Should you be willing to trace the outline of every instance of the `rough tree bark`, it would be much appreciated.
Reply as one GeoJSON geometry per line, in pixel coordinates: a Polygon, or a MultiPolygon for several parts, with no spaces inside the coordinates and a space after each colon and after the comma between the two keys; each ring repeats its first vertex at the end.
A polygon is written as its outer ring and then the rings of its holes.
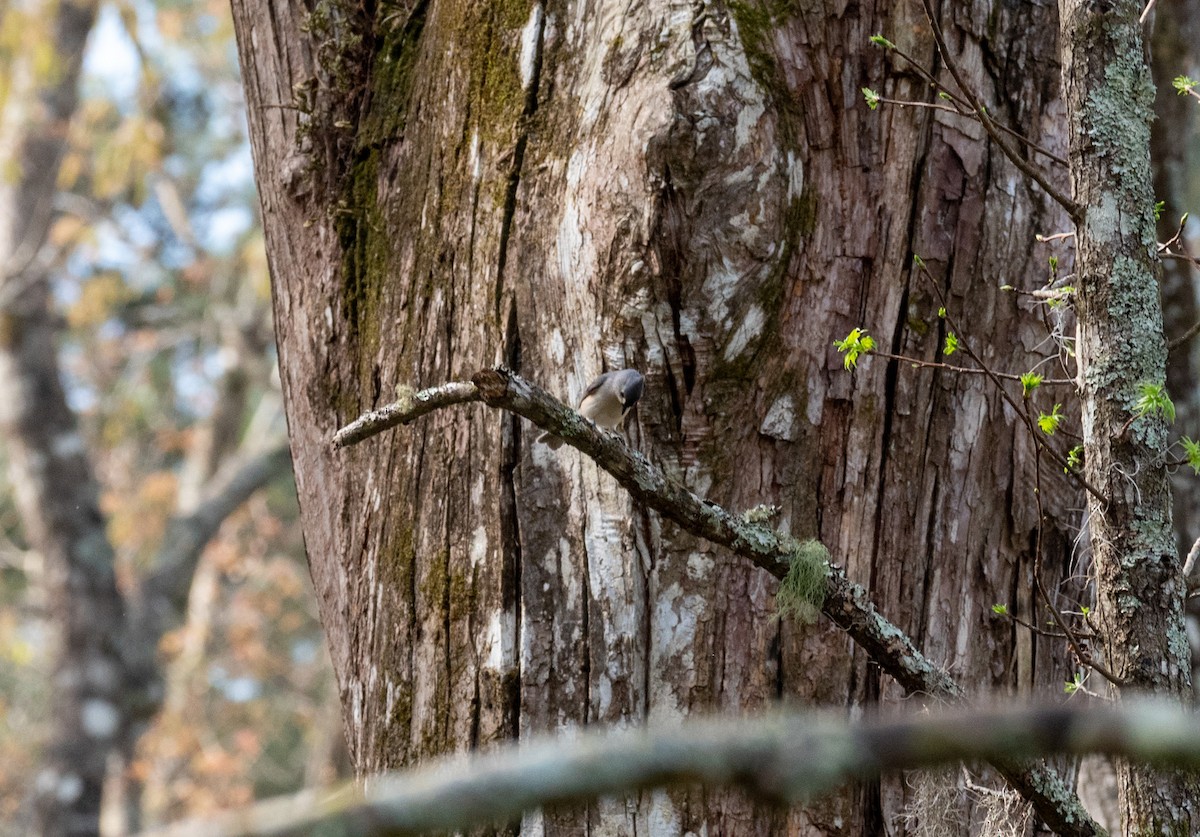
{"type": "MultiPolygon", "coordinates": [[[[526,425],[475,406],[433,414],[414,427],[338,452],[328,446],[332,430],[394,398],[395,387],[438,385],[502,360],[573,400],[602,368],[638,366],[649,384],[629,437],[667,472],[732,509],[778,504],[777,524],[798,536],[818,536],[897,623],[976,694],[1044,694],[1071,676],[1061,645],[991,616],[993,602],[1041,622],[1031,594],[1038,509],[1031,488],[1035,453],[1022,425],[984,380],[869,359],[846,373],[830,345],[854,326],[867,326],[886,349],[935,360],[943,337],[934,292],[909,271],[913,253],[922,255],[989,364],[1024,372],[1040,328],[999,286],[1041,287],[1047,251],[1034,246],[1034,233],[1064,230],[1069,220],[987,143],[978,124],[928,109],[865,110],[858,89],[876,84],[891,98],[933,98],[916,75],[867,43],[881,31],[928,66],[938,66],[930,31],[917,7],[828,4],[403,2],[374,4],[236,1],[234,7],[273,277],[281,361],[307,546],[340,685],[353,760],[362,774],[536,730],[679,717],[701,708],[752,709],[778,697],[830,705],[895,703],[905,696],[835,630],[773,620],[773,580],[638,508],[587,460],[535,444],[526,425]]],[[[735,792],[662,793],[529,817],[529,829],[674,832],[856,834],[891,828],[909,793],[898,777],[790,813],[761,808],[735,792]]],[[[943,20],[956,59],[990,112],[1061,155],[1066,147],[1053,7],[997,4],[947,11],[943,20]]],[[[1053,468],[1043,475],[1045,580],[1050,588],[1070,573],[1078,492],[1053,468]]]]}
{"type": "MultiPolygon", "coordinates": [[[[1191,659],[1183,617],[1184,580],[1172,525],[1171,498],[1166,466],[1167,418],[1160,412],[1137,408],[1148,387],[1166,385],[1166,353],[1158,281],[1160,276],[1149,151],[1154,90],[1145,56],[1139,2],[1096,3],[1089,0],[1063,0],[1064,91],[1071,127],[1071,168],[1075,198],[1083,208],[1076,227],[1076,278],[1079,325],[1078,343],[1086,475],[1102,491],[1103,501],[1089,496],[1089,524],[1096,575],[1098,631],[1106,659],[1121,684],[1121,696],[1153,694],[1191,702],[1191,659]]],[[[1196,777],[1180,772],[1168,772],[1126,763],[1117,768],[1125,833],[1190,833],[1200,826],[1196,777]]]]}

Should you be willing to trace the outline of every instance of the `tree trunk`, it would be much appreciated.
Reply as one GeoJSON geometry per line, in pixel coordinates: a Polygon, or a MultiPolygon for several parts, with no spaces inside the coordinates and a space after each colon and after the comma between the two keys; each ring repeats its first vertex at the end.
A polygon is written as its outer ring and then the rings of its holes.
{"type": "MultiPolygon", "coordinates": [[[[1082,208],[1076,230],[1076,279],[1079,326],[1078,345],[1087,479],[1104,496],[1089,498],[1089,523],[1096,574],[1098,631],[1107,663],[1119,681],[1121,696],[1150,694],[1191,703],[1191,658],[1183,617],[1184,581],[1174,536],[1166,458],[1168,417],[1139,405],[1150,387],[1166,385],[1166,354],[1158,281],[1162,269],[1157,256],[1149,150],[1154,91],[1145,57],[1139,2],[1094,3],[1089,0],[1063,1],[1064,89],[1071,129],[1071,166],[1075,198],[1082,208]]],[[[1127,763],[1117,765],[1124,827],[1131,833],[1192,833],[1200,824],[1200,811],[1194,810],[1200,786],[1194,776],[1127,763]]]]}
{"type": "MultiPolygon", "coordinates": [[[[1200,2],[1196,0],[1175,0],[1158,4],[1154,9],[1151,47],[1156,95],[1151,133],[1151,158],[1154,169],[1154,194],[1164,204],[1158,226],[1159,241],[1168,241],[1178,232],[1182,216],[1200,203],[1200,193],[1194,177],[1188,177],[1192,154],[1181,138],[1195,136],[1200,126],[1200,111],[1194,98],[1179,95],[1172,85],[1173,79],[1200,63],[1200,2]]],[[[1164,328],[1170,347],[1167,366],[1167,383],[1177,410],[1176,428],[1193,436],[1200,417],[1200,389],[1194,384],[1200,377],[1200,340],[1191,331],[1200,319],[1193,265],[1183,260],[1169,258],[1162,263],[1162,291],[1164,328]]],[[[1171,481],[1177,554],[1186,557],[1200,534],[1200,484],[1191,468],[1178,468],[1171,481]]],[[[1186,602],[1191,628],[1195,628],[1200,612],[1200,599],[1191,596],[1186,602]]],[[[1200,645],[1192,644],[1192,671],[1200,662],[1200,645]]],[[[1185,579],[1191,589],[1198,587],[1195,569],[1190,579],[1185,579]]],[[[1194,219],[1187,226],[1194,229],[1194,219]]]]}
{"type": "Polygon", "coordinates": [[[29,540],[45,561],[49,609],[58,633],[58,648],[51,663],[54,729],[32,786],[39,832],[46,836],[96,834],[107,761],[120,736],[122,667],[119,637],[123,614],[96,485],[81,434],[67,403],[56,360],[57,336],[43,246],[52,215],[57,173],[66,145],[67,126],[75,110],[83,48],[95,17],[95,3],[63,0],[50,18],[48,48],[64,58],[50,79],[31,57],[10,62],[11,88],[5,98],[0,133],[17,177],[6,177],[0,189],[0,423],[6,443],[12,485],[29,540]]]}
{"type": "MultiPolygon", "coordinates": [[[[867,42],[881,31],[924,65],[938,67],[931,31],[917,9],[816,4],[412,2],[374,6],[234,2],[273,281],[281,362],[307,547],[340,685],[353,762],[362,774],[536,730],[761,708],[777,698],[838,707],[901,703],[907,697],[835,628],[774,619],[773,579],[633,505],[611,479],[570,449],[551,452],[525,424],[471,404],[337,453],[328,445],[333,429],[393,399],[397,386],[427,387],[502,361],[576,402],[591,376],[627,365],[645,371],[648,390],[626,432],[632,444],[694,491],[735,509],[778,505],[777,525],[799,537],[818,537],[889,616],[976,695],[1054,695],[1073,674],[1061,644],[991,614],[997,603],[1034,622],[1046,621],[1032,595],[1039,508],[1034,492],[1035,448],[1022,423],[985,379],[870,357],[846,372],[831,345],[857,325],[868,328],[886,351],[941,361],[940,291],[971,345],[995,368],[1022,373],[1039,362],[1042,324],[1000,287],[1041,288],[1050,254],[1033,236],[1065,230],[1070,221],[964,118],[924,109],[866,110],[859,89],[873,85],[890,98],[934,98],[911,68],[867,42]],[[915,253],[930,267],[937,289],[911,269],[915,253]]],[[[900,776],[789,812],[765,808],[734,792],[677,791],[528,816],[528,830],[600,832],[862,834],[892,829],[911,797],[900,776]]],[[[1053,150],[1065,150],[1054,8],[1000,5],[944,18],[953,54],[990,113],[1053,150]]],[[[1079,492],[1056,467],[1042,467],[1043,582],[1052,592],[1070,574],[1079,492]]],[[[1035,396],[1046,411],[1071,394],[1064,388],[1035,396]]]]}

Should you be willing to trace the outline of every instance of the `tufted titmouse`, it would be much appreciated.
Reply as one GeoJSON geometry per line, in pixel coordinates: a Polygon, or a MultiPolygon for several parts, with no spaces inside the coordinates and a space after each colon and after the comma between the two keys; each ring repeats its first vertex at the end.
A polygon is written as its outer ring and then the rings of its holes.
{"type": "MultiPolygon", "coordinates": [[[[580,403],[579,413],[601,427],[612,430],[618,429],[629,412],[636,404],[643,392],[644,378],[636,369],[622,369],[601,374],[589,384],[580,403]]],[[[537,439],[553,449],[561,448],[563,440],[545,431],[537,439]]]]}

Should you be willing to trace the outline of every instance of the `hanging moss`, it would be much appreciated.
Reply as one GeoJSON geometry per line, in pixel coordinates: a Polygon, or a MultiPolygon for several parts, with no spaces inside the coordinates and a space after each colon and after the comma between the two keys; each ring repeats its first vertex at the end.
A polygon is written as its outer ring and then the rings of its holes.
{"type": "Polygon", "coordinates": [[[801,542],[793,542],[789,567],[776,595],[776,608],[779,617],[790,616],[802,624],[812,624],[819,614],[825,600],[829,570],[829,553],[826,547],[814,538],[801,542]]]}

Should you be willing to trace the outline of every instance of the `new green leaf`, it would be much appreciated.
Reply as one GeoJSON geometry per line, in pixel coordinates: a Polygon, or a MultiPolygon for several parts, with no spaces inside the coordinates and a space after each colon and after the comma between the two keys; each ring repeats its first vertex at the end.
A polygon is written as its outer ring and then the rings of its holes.
{"type": "Polygon", "coordinates": [[[1040,385],[1044,379],[1042,375],[1034,372],[1027,372],[1020,375],[1020,382],[1022,386],[1023,393],[1023,397],[1027,399],[1040,385]]]}
{"type": "Polygon", "coordinates": [[[1153,383],[1138,383],[1139,398],[1134,406],[1134,413],[1138,418],[1153,414],[1158,415],[1172,424],[1177,414],[1174,405],[1168,394],[1164,385],[1153,383]]]}
{"type": "Polygon", "coordinates": [[[1046,435],[1052,435],[1056,432],[1063,417],[1062,410],[1062,405],[1056,403],[1050,414],[1041,413],[1038,418],[1038,426],[1046,435]]]}
{"type": "Polygon", "coordinates": [[[874,339],[867,334],[865,330],[854,328],[844,340],[834,341],[835,348],[844,355],[844,365],[847,370],[855,368],[860,355],[869,353],[875,349],[876,343],[874,339]]]}
{"type": "Polygon", "coordinates": [[[1195,441],[1184,435],[1180,441],[1184,448],[1186,460],[1186,464],[1191,467],[1196,475],[1200,475],[1200,442],[1195,441]]]}

